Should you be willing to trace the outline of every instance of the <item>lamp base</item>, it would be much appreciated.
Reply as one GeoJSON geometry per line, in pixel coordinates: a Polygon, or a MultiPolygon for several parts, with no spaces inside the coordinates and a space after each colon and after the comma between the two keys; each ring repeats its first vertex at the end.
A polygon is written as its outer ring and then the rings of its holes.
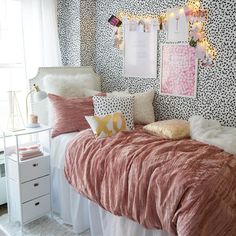
{"type": "Polygon", "coordinates": [[[36,128],[40,127],[40,123],[29,123],[28,125],[27,123],[25,127],[28,128],[36,128]]]}

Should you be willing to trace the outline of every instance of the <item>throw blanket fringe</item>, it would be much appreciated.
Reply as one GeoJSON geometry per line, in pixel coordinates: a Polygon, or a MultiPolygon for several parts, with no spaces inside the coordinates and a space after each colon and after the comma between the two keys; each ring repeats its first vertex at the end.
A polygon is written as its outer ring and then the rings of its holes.
{"type": "Polygon", "coordinates": [[[218,121],[214,120],[208,120],[200,116],[193,116],[189,118],[190,126],[191,138],[204,143],[218,147],[229,153],[234,154],[236,154],[236,128],[230,127],[221,126],[221,125],[218,121]]]}

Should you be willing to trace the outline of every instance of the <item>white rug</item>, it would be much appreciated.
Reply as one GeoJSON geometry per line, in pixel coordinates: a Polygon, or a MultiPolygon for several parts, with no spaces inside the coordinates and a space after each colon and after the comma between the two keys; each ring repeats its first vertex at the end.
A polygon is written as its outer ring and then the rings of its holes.
{"type": "MultiPolygon", "coordinates": [[[[23,231],[24,232],[21,232],[21,228],[19,223],[9,222],[7,213],[4,215],[0,216],[0,230],[2,227],[2,230],[9,234],[2,235],[15,236],[67,236],[90,236],[89,232],[86,232],[81,234],[77,234],[73,233],[72,228],[69,226],[61,223],[59,219],[57,217],[51,218],[47,216],[45,216],[28,224],[24,226],[23,231]]],[[[1,233],[1,229],[0,232],[0,236],[2,236],[1,233]]]]}
{"type": "Polygon", "coordinates": [[[0,236],[8,236],[9,234],[3,229],[1,225],[0,226],[0,236]]]}

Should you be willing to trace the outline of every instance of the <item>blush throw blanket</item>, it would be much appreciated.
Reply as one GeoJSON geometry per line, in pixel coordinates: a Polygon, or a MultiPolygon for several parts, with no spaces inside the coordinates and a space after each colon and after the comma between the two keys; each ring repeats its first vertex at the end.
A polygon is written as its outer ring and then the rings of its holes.
{"type": "Polygon", "coordinates": [[[112,137],[101,139],[96,139],[90,130],[81,131],[76,138],[72,140],[67,149],[65,165],[65,175],[68,181],[76,191],[85,196],[113,214],[130,218],[147,228],[163,229],[173,235],[186,236],[231,236],[236,235],[236,157],[218,148],[189,139],[176,141],[165,139],[145,133],[141,128],[133,131],[122,131],[112,137]]]}

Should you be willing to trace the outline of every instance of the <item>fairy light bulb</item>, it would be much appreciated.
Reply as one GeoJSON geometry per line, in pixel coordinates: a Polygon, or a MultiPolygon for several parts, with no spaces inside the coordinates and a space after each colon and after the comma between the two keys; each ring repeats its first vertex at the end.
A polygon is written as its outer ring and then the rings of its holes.
{"type": "Polygon", "coordinates": [[[169,17],[172,18],[175,16],[174,12],[170,12],[169,17]]]}
{"type": "Polygon", "coordinates": [[[195,7],[198,9],[200,9],[200,4],[201,6],[200,1],[196,1],[195,3],[195,7]]]}
{"type": "Polygon", "coordinates": [[[180,14],[183,14],[184,12],[184,8],[180,8],[179,11],[180,14]]]}

